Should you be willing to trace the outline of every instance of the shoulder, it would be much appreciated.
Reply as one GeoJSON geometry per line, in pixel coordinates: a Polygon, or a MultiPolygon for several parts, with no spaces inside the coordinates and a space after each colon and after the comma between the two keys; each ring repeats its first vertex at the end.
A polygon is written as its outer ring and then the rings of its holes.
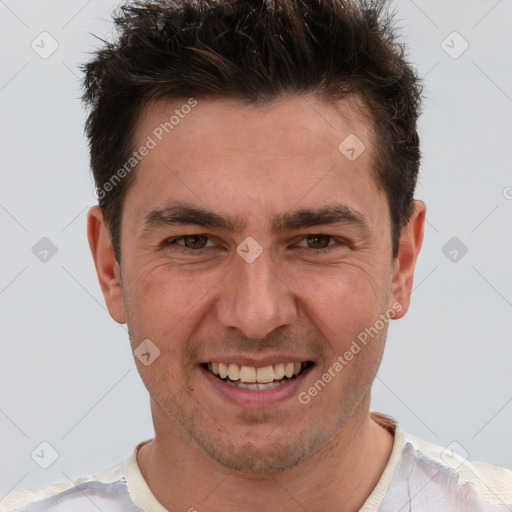
{"type": "Polygon", "coordinates": [[[75,500],[77,505],[76,510],[81,509],[77,500],[89,500],[93,495],[102,499],[111,499],[116,495],[122,494],[125,488],[123,472],[123,463],[121,462],[103,471],[79,478],[73,481],[58,483],[42,488],[31,488],[15,491],[0,500],[0,512],[32,511],[58,510],[57,504],[67,500],[75,500]],[[30,508],[32,504],[38,503],[37,507],[30,508]]]}
{"type": "Polygon", "coordinates": [[[57,494],[73,486],[73,483],[58,483],[44,488],[30,488],[16,491],[9,494],[0,501],[0,512],[11,512],[20,508],[29,503],[35,502],[57,494]]]}
{"type": "Polygon", "coordinates": [[[512,470],[483,462],[469,460],[462,447],[458,447],[459,454],[451,446],[445,447],[420,439],[412,435],[402,432],[404,443],[403,453],[393,479],[394,481],[387,498],[395,504],[399,501],[398,496],[406,490],[419,510],[446,510],[471,511],[475,510],[492,511],[510,510],[512,503],[512,470]]]}

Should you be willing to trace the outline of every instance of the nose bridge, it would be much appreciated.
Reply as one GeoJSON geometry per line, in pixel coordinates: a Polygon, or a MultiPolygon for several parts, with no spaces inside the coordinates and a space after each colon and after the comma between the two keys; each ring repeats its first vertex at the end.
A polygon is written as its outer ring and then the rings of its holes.
{"type": "Polygon", "coordinates": [[[296,315],[294,300],[291,293],[282,276],[276,270],[270,249],[263,250],[255,259],[245,258],[244,254],[249,254],[255,247],[246,246],[242,243],[239,247],[232,269],[229,273],[222,292],[219,309],[219,319],[225,327],[236,327],[243,331],[246,336],[253,338],[263,338],[275,329],[283,325],[291,324],[296,315]]]}

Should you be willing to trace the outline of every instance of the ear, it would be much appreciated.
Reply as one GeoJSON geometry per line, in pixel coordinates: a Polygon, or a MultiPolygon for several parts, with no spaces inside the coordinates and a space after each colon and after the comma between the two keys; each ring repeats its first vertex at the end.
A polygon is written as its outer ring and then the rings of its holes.
{"type": "Polygon", "coordinates": [[[125,323],[125,313],[122,292],[122,287],[119,264],[116,260],[108,231],[101,208],[98,206],[94,206],[88,211],[87,228],[88,240],[94,261],[99,281],[106,305],[112,318],[119,323],[125,323]]]}
{"type": "Polygon", "coordinates": [[[409,308],[413,282],[413,276],[417,258],[419,254],[423,242],[426,211],[426,205],[421,201],[415,200],[413,203],[413,212],[409,221],[402,229],[398,252],[393,264],[392,295],[392,300],[395,305],[394,310],[397,312],[393,318],[397,319],[403,317],[409,308]],[[401,309],[397,310],[397,303],[401,304],[401,309]]]}

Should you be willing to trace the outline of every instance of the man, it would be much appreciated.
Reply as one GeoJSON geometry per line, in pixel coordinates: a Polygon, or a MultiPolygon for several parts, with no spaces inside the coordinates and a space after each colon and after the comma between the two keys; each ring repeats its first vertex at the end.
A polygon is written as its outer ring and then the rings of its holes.
{"type": "Polygon", "coordinates": [[[0,511],[224,511],[247,510],[374,512],[512,510],[512,471],[483,463],[472,463],[401,430],[391,417],[370,411],[371,386],[380,363],[390,320],[402,318],[408,310],[416,260],[422,245],[426,206],[414,198],[420,155],[416,126],[422,88],[394,38],[390,18],[381,2],[337,0],[303,2],[298,0],[162,0],[125,4],[116,19],[120,39],[103,47],[85,68],[85,99],[91,110],[86,126],[99,203],[88,212],[88,237],[103,294],[113,320],[127,324],[136,364],[150,394],[155,437],[139,444],[123,463],[71,483],[11,494],[0,505],[0,511]]]}

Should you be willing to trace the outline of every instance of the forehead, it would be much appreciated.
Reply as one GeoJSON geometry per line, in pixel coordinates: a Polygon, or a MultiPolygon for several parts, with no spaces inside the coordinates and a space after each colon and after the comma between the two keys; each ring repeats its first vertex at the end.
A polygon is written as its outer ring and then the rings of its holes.
{"type": "Polygon", "coordinates": [[[136,126],[134,141],[136,149],[149,143],[152,147],[138,165],[134,184],[126,196],[137,199],[128,206],[141,219],[157,207],[178,200],[209,207],[212,211],[227,210],[230,204],[239,211],[262,213],[257,209],[265,204],[266,211],[283,212],[300,201],[304,207],[318,207],[342,198],[347,206],[356,206],[357,198],[379,193],[372,170],[373,131],[361,101],[355,95],[336,102],[327,102],[313,95],[294,95],[260,106],[250,105],[234,99],[219,99],[183,98],[149,102],[142,111],[136,126]]]}
{"type": "Polygon", "coordinates": [[[289,149],[297,150],[301,142],[306,142],[310,152],[315,142],[327,144],[331,143],[336,151],[340,142],[350,135],[355,135],[368,146],[373,142],[373,122],[365,103],[358,95],[352,94],[341,100],[327,101],[314,94],[290,94],[262,104],[252,104],[233,98],[177,98],[166,100],[149,101],[143,108],[136,124],[135,141],[142,142],[148,136],[152,136],[158,144],[171,144],[174,139],[191,144],[195,142],[202,147],[203,140],[197,137],[208,137],[207,141],[215,139],[217,144],[222,143],[221,147],[224,151],[229,148],[229,142],[243,144],[246,151],[255,150],[260,148],[264,150],[262,156],[269,154],[271,149],[279,149],[282,154],[289,149]]]}

